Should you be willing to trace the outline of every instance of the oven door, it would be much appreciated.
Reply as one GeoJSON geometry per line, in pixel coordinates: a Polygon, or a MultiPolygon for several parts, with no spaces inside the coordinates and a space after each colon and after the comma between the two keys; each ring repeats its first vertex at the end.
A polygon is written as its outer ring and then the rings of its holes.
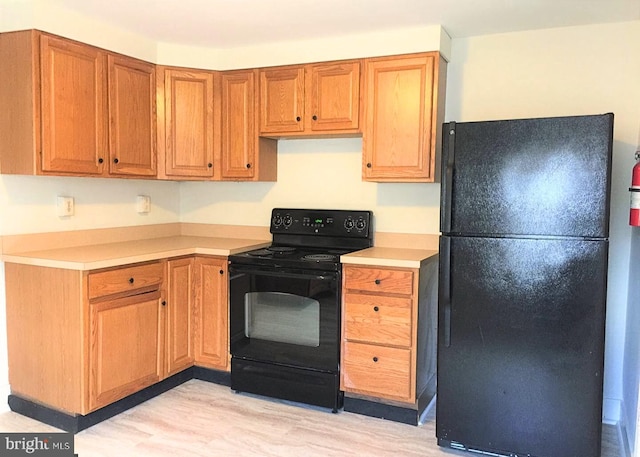
{"type": "Polygon", "coordinates": [[[260,266],[236,265],[232,263],[229,268],[230,286],[230,350],[232,357],[282,365],[337,373],[339,361],[340,272],[306,271],[285,269],[274,266],[260,266]]]}

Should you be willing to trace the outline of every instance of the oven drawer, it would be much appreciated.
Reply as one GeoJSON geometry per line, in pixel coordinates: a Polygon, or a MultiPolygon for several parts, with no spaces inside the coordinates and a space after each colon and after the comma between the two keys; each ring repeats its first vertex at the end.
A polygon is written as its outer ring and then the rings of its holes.
{"type": "Polygon", "coordinates": [[[409,298],[347,293],[344,298],[344,338],[351,341],[355,340],[359,341],[396,346],[410,347],[412,342],[412,304],[413,300],[409,298]]]}
{"type": "Polygon", "coordinates": [[[342,371],[343,389],[352,392],[400,401],[413,401],[415,394],[412,389],[411,362],[411,349],[394,348],[351,342],[344,342],[344,349],[342,371]]]}
{"type": "Polygon", "coordinates": [[[89,274],[88,279],[88,292],[90,300],[100,297],[129,292],[137,292],[139,288],[146,291],[157,289],[162,282],[164,277],[164,264],[159,263],[146,264],[94,273],[89,274]]]}
{"type": "Polygon", "coordinates": [[[380,293],[400,294],[411,295],[413,292],[413,285],[414,273],[409,270],[360,267],[350,266],[346,266],[344,270],[345,286],[346,290],[357,290],[380,293]]]}

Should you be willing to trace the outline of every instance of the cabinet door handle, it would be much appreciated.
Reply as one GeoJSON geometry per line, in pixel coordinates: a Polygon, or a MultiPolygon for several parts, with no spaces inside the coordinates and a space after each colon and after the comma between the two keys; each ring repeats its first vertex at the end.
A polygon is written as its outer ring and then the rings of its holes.
{"type": "Polygon", "coordinates": [[[315,122],[318,118],[317,115],[313,115],[312,118],[315,122]]]}
{"type": "Polygon", "coordinates": [[[377,279],[373,282],[377,285],[380,285],[381,284],[381,280],[380,279],[377,279]]]}
{"type": "Polygon", "coordinates": [[[164,300],[161,302],[162,306],[166,306],[167,302],[164,300]]]}
{"type": "Polygon", "coordinates": [[[378,362],[378,357],[373,357],[373,362],[378,362]]]}
{"type": "Polygon", "coordinates": [[[116,158],[112,161],[116,164],[120,163],[119,162],[119,159],[117,158],[116,158]]]}
{"type": "Polygon", "coordinates": [[[246,163],[246,168],[249,169],[251,168],[251,164],[249,162],[247,165],[246,163]]]}
{"type": "Polygon", "coordinates": [[[98,161],[99,164],[101,164],[105,161],[104,160],[103,158],[99,158],[98,161]]]}
{"type": "Polygon", "coordinates": [[[373,308],[375,312],[378,312],[379,311],[379,307],[378,306],[374,306],[374,308],[373,308]]]}
{"type": "Polygon", "coordinates": [[[221,268],[221,270],[219,270],[219,274],[222,274],[220,275],[224,274],[224,272],[221,268]]]}
{"type": "Polygon", "coordinates": [[[371,163],[367,163],[366,166],[368,168],[372,168],[372,164],[371,163]]]}
{"type": "Polygon", "coordinates": [[[213,166],[213,164],[212,163],[208,163],[207,166],[208,168],[212,168],[213,166]]]}
{"type": "Polygon", "coordinates": [[[299,116],[297,116],[296,119],[297,122],[300,122],[301,121],[301,117],[299,116]]]}
{"type": "Polygon", "coordinates": [[[132,277],[133,278],[129,278],[129,280],[128,280],[130,284],[133,284],[134,282],[134,278],[132,277]]]}

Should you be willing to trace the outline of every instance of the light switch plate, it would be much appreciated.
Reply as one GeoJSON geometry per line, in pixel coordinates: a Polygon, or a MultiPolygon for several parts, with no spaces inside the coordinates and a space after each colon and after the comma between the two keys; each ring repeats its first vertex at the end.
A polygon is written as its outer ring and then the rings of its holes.
{"type": "Polygon", "coordinates": [[[74,198],[65,196],[57,196],[57,215],[60,217],[66,217],[73,216],[75,208],[74,207],[74,198]]]}

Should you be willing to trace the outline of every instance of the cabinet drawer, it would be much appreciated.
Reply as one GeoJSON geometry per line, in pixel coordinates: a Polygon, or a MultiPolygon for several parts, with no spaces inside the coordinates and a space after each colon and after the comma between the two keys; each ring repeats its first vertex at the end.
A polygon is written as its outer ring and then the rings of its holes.
{"type": "Polygon", "coordinates": [[[412,312],[412,298],[388,297],[375,295],[353,294],[345,294],[344,307],[345,333],[344,337],[349,340],[353,340],[397,346],[411,346],[412,312]]]}
{"type": "Polygon", "coordinates": [[[164,275],[164,266],[160,263],[153,263],[144,265],[134,266],[97,273],[90,274],[88,278],[88,289],[89,299],[121,293],[143,289],[153,290],[154,286],[158,286],[162,283],[164,275]]]}
{"type": "Polygon", "coordinates": [[[411,349],[392,348],[345,341],[344,345],[342,371],[343,381],[342,388],[346,391],[362,393],[397,400],[411,401],[414,395],[411,388],[412,384],[411,367],[411,349]]]}
{"type": "Polygon", "coordinates": [[[345,268],[344,276],[345,278],[345,289],[350,290],[354,289],[358,290],[385,293],[394,293],[411,295],[413,291],[413,272],[409,270],[352,267],[349,266],[345,268]]]}

